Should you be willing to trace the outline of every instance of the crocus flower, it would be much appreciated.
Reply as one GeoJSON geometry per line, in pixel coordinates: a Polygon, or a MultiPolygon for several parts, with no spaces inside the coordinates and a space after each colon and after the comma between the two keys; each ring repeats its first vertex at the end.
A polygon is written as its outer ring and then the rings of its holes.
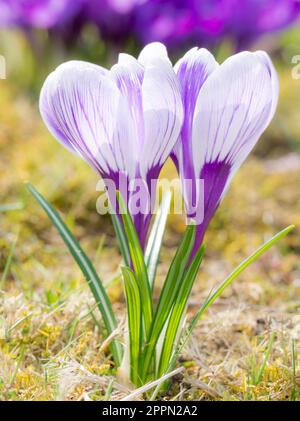
{"type": "Polygon", "coordinates": [[[40,28],[46,28],[48,29],[53,27],[62,25],[71,19],[79,10],[84,0],[0,0],[0,25],[5,26],[35,27],[40,28]]]}
{"type": "Polygon", "coordinates": [[[278,97],[278,82],[276,73],[267,54],[261,51],[253,53],[247,52],[238,53],[219,65],[207,50],[194,48],[185,54],[175,67],[176,72],[180,81],[182,97],[184,105],[185,116],[180,138],[174,149],[173,159],[181,177],[186,211],[188,218],[195,219],[198,224],[195,249],[202,243],[205,230],[224,196],[235,173],[246,158],[273,117],[276,108],[278,97]],[[203,206],[203,219],[197,220],[196,213],[198,206],[203,206]],[[204,184],[204,200],[201,190],[200,178],[204,184]],[[186,182],[191,179],[191,186],[186,182]],[[199,203],[203,199],[205,203],[199,203]]]}
{"type": "Polygon", "coordinates": [[[133,35],[133,31],[137,6],[144,3],[145,0],[86,0],[85,10],[84,13],[86,20],[95,23],[99,28],[101,36],[103,39],[120,44],[128,40],[129,37],[133,35]]]}
{"type": "Polygon", "coordinates": [[[300,13],[300,4],[299,0],[245,0],[241,8],[239,0],[220,0],[223,4],[223,15],[227,16],[225,20],[223,35],[232,38],[235,42],[237,50],[241,50],[251,45],[262,35],[282,30],[299,21],[300,13]]]}
{"type": "Polygon", "coordinates": [[[261,35],[284,29],[298,20],[300,15],[300,0],[242,0],[206,0],[201,1],[197,0],[150,0],[136,10],[136,33],[143,42],[160,41],[174,48],[192,42],[198,45],[216,45],[228,37],[232,40],[237,50],[243,49],[252,45],[261,35]]]}
{"type": "MultiPolygon", "coordinates": [[[[183,110],[179,83],[168,57],[165,47],[161,44],[155,43],[145,47],[137,60],[128,54],[120,54],[118,63],[109,70],[87,62],[73,61],[60,65],[46,80],[40,95],[40,109],[43,120],[56,139],[69,149],[79,155],[103,178],[114,182],[118,190],[119,186],[120,175],[125,176],[128,183],[142,180],[150,191],[151,180],[156,180],[163,165],[173,148],[178,138],[183,118],[183,110]]],[[[141,212],[132,216],[143,248],[150,220],[150,210],[144,213],[141,212]]],[[[128,191],[129,202],[134,193],[128,191]]]]}
{"type": "MultiPolygon", "coordinates": [[[[192,43],[209,45],[218,43],[224,35],[224,29],[229,17],[227,10],[229,9],[228,0],[211,0],[207,1],[189,0],[150,0],[137,9],[135,22],[136,32],[139,38],[145,42],[159,41],[164,42],[167,46],[175,48],[192,43]]],[[[230,13],[234,13],[233,9],[230,13]]]]}

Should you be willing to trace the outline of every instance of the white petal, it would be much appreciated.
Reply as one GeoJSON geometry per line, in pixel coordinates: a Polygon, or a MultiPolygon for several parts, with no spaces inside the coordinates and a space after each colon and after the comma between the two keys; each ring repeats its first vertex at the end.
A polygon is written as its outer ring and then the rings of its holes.
{"type": "Polygon", "coordinates": [[[183,119],[183,108],[181,99],[179,82],[171,66],[165,61],[161,61],[158,66],[146,67],[142,87],[143,109],[144,115],[145,135],[143,148],[141,156],[141,173],[146,174],[149,169],[163,164],[168,157],[178,139],[183,119]]]}
{"type": "Polygon", "coordinates": [[[235,169],[240,165],[249,153],[268,124],[273,106],[273,87],[269,69],[260,57],[253,53],[243,52],[229,58],[209,77],[203,85],[198,98],[194,117],[192,138],[194,163],[197,175],[199,174],[204,163],[215,162],[225,162],[229,164],[235,169]]]}
{"type": "Polygon", "coordinates": [[[269,120],[267,124],[268,125],[272,119],[275,113],[277,107],[279,95],[279,82],[277,73],[271,60],[269,56],[266,52],[262,51],[258,51],[254,53],[254,54],[260,58],[267,67],[270,73],[273,94],[272,97],[273,98],[272,105],[270,112],[269,120]]]}
{"type": "Polygon", "coordinates": [[[122,64],[120,63],[113,66],[111,70],[111,76],[118,87],[123,97],[123,99],[126,104],[126,114],[130,114],[132,119],[133,124],[131,137],[135,148],[139,153],[141,148],[139,146],[142,142],[144,135],[143,109],[142,106],[142,85],[144,70],[140,64],[136,61],[127,61],[121,60],[122,64]]]}
{"type": "Polygon", "coordinates": [[[129,134],[132,130],[130,117],[125,119],[126,105],[118,89],[109,76],[108,72],[98,66],[82,62],[69,62],[58,67],[47,79],[41,92],[40,101],[40,111],[45,122],[52,134],[64,145],[78,154],[99,172],[108,174],[112,171],[132,171],[134,166],[132,154],[128,155],[128,143],[130,138],[129,134]]]}
{"type": "Polygon", "coordinates": [[[177,162],[181,168],[183,164],[181,156],[185,156],[186,161],[191,154],[191,143],[193,120],[195,108],[201,87],[206,80],[219,66],[212,54],[208,50],[204,49],[192,48],[177,62],[174,68],[180,83],[181,94],[185,112],[183,126],[181,132],[181,141],[177,143],[173,153],[177,156],[177,162]]]}
{"type": "Polygon", "coordinates": [[[138,61],[144,66],[149,66],[154,64],[158,61],[166,61],[171,64],[170,59],[169,61],[167,50],[165,46],[161,43],[157,42],[153,42],[145,46],[143,50],[141,52],[138,58],[138,61]]]}

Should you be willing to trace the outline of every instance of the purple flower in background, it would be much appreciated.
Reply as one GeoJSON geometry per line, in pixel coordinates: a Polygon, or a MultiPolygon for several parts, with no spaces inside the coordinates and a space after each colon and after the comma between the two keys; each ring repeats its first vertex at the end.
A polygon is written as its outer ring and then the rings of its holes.
{"type": "Polygon", "coordinates": [[[287,27],[298,20],[300,15],[300,4],[299,0],[251,0],[243,1],[242,8],[239,0],[221,0],[223,4],[223,11],[227,21],[224,27],[224,31],[223,35],[231,37],[235,41],[237,50],[244,49],[253,43],[259,36],[286,28],[287,27]]]}
{"type": "Polygon", "coordinates": [[[50,28],[58,25],[62,25],[76,15],[80,9],[81,6],[85,0],[0,0],[0,26],[13,26],[45,28],[50,28]]]}
{"type": "Polygon", "coordinates": [[[182,0],[148,0],[137,9],[136,16],[135,28],[138,38],[143,42],[160,41],[170,46],[176,46],[183,43],[192,36],[199,25],[199,16],[195,15],[194,4],[194,0],[180,1],[182,0]]]}
{"type": "MultiPolygon", "coordinates": [[[[150,190],[151,179],[157,179],[163,165],[177,141],[183,120],[183,110],[179,83],[168,57],[165,47],[161,44],[155,43],[145,47],[137,60],[128,54],[120,54],[118,63],[109,70],[87,62],[73,61],[61,65],[47,78],[41,92],[40,101],[40,110],[44,121],[50,131],[65,147],[79,155],[99,174],[105,179],[112,180],[119,190],[119,175],[125,176],[128,183],[143,180],[150,190]]],[[[143,248],[151,216],[149,208],[148,213],[138,213],[133,218],[143,248]]],[[[129,200],[132,194],[128,192],[129,200]]]]}
{"type": "Polygon", "coordinates": [[[262,35],[283,29],[296,22],[300,14],[300,0],[242,0],[177,0],[0,0],[0,26],[8,26],[33,27],[62,30],[62,35],[72,40],[76,40],[84,24],[92,23],[97,25],[102,37],[106,40],[119,44],[125,44],[128,39],[136,39],[144,44],[154,41],[160,41],[174,48],[189,44],[206,45],[213,46],[228,38],[232,40],[236,49],[240,50],[250,46],[262,35]]]}
{"type": "Polygon", "coordinates": [[[195,218],[195,210],[201,198],[197,183],[199,179],[204,179],[204,219],[197,227],[196,249],[202,242],[205,231],[210,221],[226,192],[235,173],[246,158],[273,117],[276,108],[278,97],[278,82],[275,70],[267,54],[260,51],[254,53],[246,52],[238,53],[219,65],[207,50],[194,48],[187,52],[183,58],[176,64],[175,69],[180,81],[185,114],[184,121],[179,141],[175,146],[173,158],[181,178],[186,211],[188,218],[195,218]],[[193,181],[191,188],[187,188],[185,182],[188,178],[193,181]]]}
{"type": "Polygon", "coordinates": [[[220,42],[225,38],[231,38],[234,42],[237,50],[250,45],[261,35],[285,28],[297,20],[300,14],[300,0],[242,0],[208,0],[204,1],[194,0],[149,0],[143,5],[139,7],[136,13],[136,30],[139,37],[143,42],[160,41],[164,42],[168,45],[176,47],[191,42],[204,45],[214,45],[220,42]]]}
{"type": "Polygon", "coordinates": [[[109,40],[118,43],[124,43],[129,37],[134,35],[134,25],[136,13],[136,7],[141,4],[142,4],[147,0],[86,0],[85,9],[85,19],[96,24],[99,27],[101,35],[105,40],[109,40]]]}

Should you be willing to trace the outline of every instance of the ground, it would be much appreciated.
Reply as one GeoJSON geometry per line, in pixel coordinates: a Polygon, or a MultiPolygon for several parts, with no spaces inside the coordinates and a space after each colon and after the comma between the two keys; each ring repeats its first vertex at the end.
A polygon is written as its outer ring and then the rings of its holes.
{"type": "MultiPolygon", "coordinates": [[[[66,151],[52,139],[41,122],[35,100],[30,102],[26,96],[17,94],[9,82],[1,84],[0,113],[0,268],[2,275],[0,282],[0,400],[49,400],[58,399],[75,400],[122,399],[130,393],[129,389],[117,383],[114,368],[104,340],[100,318],[86,283],[51,223],[26,190],[24,181],[31,181],[60,212],[94,263],[108,291],[121,325],[124,321],[124,298],[119,277],[121,260],[109,218],[98,215],[95,210],[97,176],[80,160],[66,151]]],[[[232,269],[269,237],[291,223],[296,225],[295,230],[256,262],[233,283],[199,323],[177,364],[184,369],[173,378],[171,388],[164,400],[194,399],[215,400],[296,400],[300,398],[299,356],[300,322],[300,262],[299,258],[300,192],[299,174],[300,160],[296,145],[291,146],[291,136],[283,139],[284,133],[276,127],[280,121],[280,117],[239,172],[206,235],[207,253],[190,300],[188,316],[193,314],[215,285],[221,282],[232,269]],[[270,148],[272,141],[277,147],[270,148]]],[[[156,287],[159,288],[184,228],[184,218],[170,215],[164,242],[156,287]]],[[[298,137],[297,115],[281,105],[280,115],[288,126],[293,124],[292,137],[298,137]]],[[[283,75],[286,80],[283,95],[295,95],[290,77],[283,75]]],[[[175,174],[173,166],[168,162],[165,174],[175,174]]]]}

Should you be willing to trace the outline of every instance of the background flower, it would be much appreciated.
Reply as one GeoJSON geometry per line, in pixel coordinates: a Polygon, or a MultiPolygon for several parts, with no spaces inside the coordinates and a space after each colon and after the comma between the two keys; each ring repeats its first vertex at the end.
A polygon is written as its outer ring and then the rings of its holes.
{"type": "Polygon", "coordinates": [[[213,0],[207,1],[189,0],[185,1],[153,0],[140,7],[137,14],[137,26],[138,36],[145,42],[160,40],[174,47],[192,42],[198,45],[215,45],[227,38],[232,40],[237,49],[248,48],[261,35],[282,29],[293,23],[299,18],[300,4],[298,0],[246,0],[242,2],[238,0],[213,0]]]}
{"type": "Polygon", "coordinates": [[[58,25],[62,25],[75,16],[79,11],[81,6],[85,0],[0,0],[0,24],[7,25],[43,28],[50,28],[58,25]]]}

